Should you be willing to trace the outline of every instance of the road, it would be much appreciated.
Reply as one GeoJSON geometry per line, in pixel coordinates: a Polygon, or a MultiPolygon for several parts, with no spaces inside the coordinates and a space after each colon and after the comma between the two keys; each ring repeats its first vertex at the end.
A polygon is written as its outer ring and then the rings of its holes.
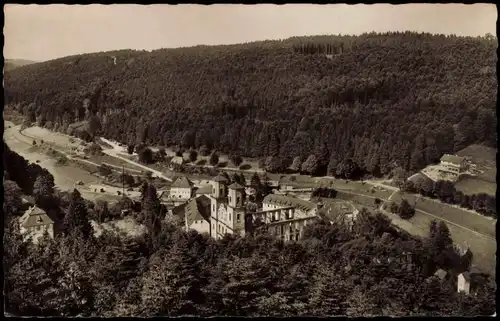
{"type": "Polygon", "coordinates": [[[100,137],[100,139],[114,147],[110,149],[108,148],[103,148],[103,153],[121,160],[134,165],[152,173],[152,176],[161,178],[170,182],[172,182],[172,179],[168,177],[160,171],[152,169],[147,166],[141,164],[124,157],[119,155],[122,151],[123,148],[115,143],[106,139],[102,137],[100,137]]]}

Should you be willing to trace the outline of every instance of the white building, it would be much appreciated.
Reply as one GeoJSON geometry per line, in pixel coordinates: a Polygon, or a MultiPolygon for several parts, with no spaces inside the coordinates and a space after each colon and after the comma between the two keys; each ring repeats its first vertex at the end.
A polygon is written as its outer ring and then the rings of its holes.
{"type": "Polygon", "coordinates": [[[201,234],[206,233],[210,235],[210,204],[211,204],[210,200],[207,196],[203,195],[190,200],[186,205],[184,209],[185,217],[185,226],[186,230],[192,229],[197,231],[201,234]]]}
{"type": "Polygon", "coordinates": [[[466,163],[465,158],[454,155],[445,154],[441,158],[439,172],[443,174],[451,176],[452,179],[456,179],[466,168],[466,163]]]}
{"type": "Polygon", "coordinates": [[[294,207],[297,217],[306,217],[313,216],[317,215],[317,204],[312,202],[290,196],[273,194],[268,194],[263,200],[263,211],[266,211],[283,208],[294,207]]]}
{"type": "Polygon", "coordinates": [[[31,237],[33,242],[36,243],[38,242],[39,238],[43,236],[45,232],[48,232],[49,236],[53,238],[54,236],[54,221],[47,215],[45,211],[35,206],[28,209],[19,220],[20,226],[20,232],[26,239],[31,237]]]}
{"type": "Polygon", "coordinates": [[[173,182],[170,189],[170,193],[169,197],[172,201],[180,203],[186,202],[192,198],[194,190],[193,187],[194,186],[192,182],[184,176],[180,176],[173,182]]]}

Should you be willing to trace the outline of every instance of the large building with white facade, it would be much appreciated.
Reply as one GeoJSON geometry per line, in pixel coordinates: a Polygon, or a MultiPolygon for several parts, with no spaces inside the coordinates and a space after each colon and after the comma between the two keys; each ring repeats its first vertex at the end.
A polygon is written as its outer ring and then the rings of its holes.
{"type": "Polygon", "coordinates": [[[439,172],[444,175],[449,176],[453,180],[457,179],[460,174],[464,171],[466,167],[466,163],[465,158],[454,155],[445,154],[441,157],[440,164],[439,172]]]}
{"type": "Polygon", "coordinates": [[[205,192],[197,195],[184,206],[185,220],[185,226],[187,230],[194,229],[201,233],[206,233],[217,240],[228,234],[236,234],[243,236],[248,233],[252,233],[259,229],[264,229],[286,241],[293,240],[299,240],[302,236],[304,227],[318,218],[317,213],[317,204],[292,197],[272,194],[267,196],[264,200],[262,210],[255,212],[246,212],[246,196],[245,187],[235,183],[230,184],[226,177],[219,175],[210,182],[211,189],[210,193],[205,192]]]}

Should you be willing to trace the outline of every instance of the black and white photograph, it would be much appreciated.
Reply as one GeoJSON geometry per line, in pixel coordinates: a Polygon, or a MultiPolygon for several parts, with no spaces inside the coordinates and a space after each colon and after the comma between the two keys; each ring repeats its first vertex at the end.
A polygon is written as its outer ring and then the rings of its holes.
{"type": "Polygon", "coordinates": [[[392,4],[147,4],[11,4],[4,4],[3,91],[3,308],[5,317],[251,317],[463,317],[496,316],[497,130],[497,8],[495,4],[424,3],[392,4]]]}

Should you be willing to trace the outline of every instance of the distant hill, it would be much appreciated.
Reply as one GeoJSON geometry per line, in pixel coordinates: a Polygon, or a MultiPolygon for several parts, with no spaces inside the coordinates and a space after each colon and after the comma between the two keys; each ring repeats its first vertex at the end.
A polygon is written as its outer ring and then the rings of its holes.
{"type": "Polygon", "coordinates": [[[16,68],[19,67],[32,64],[37,63],[36,61],[27,60],[19,59],[6,59],[8,58],[4,59],[4,70],[11,70],[16,68]]]}
{"type": "Polygon", "coordinates": [[[145,142],[156,145],[181,145],[185,148],[198,148],[203,145],[224,153],[239,153],[243,156],[262,157],[274,155],[287,164],[299,155],[304,162],[312,153],[317,157],[309,162],[307,168],[350,178],[360,173],[388,174],[395,165],[415,172],[447,153],[452,154],[474,143],[496,146],[496,40],[483,37],[461,37],[404,32],[379,34],[373,33],[356,36],[314,36],[222,46],[205,46],[147,51],[124,50],[72,56],[18,68],[5,73],[5,97],[7,104],[19,104],[20,110],[32,120],[37,119],[48,127],[66,131],[69,125],[94,114],[102,121],[101,135],[125,143],[145,142]]]}

